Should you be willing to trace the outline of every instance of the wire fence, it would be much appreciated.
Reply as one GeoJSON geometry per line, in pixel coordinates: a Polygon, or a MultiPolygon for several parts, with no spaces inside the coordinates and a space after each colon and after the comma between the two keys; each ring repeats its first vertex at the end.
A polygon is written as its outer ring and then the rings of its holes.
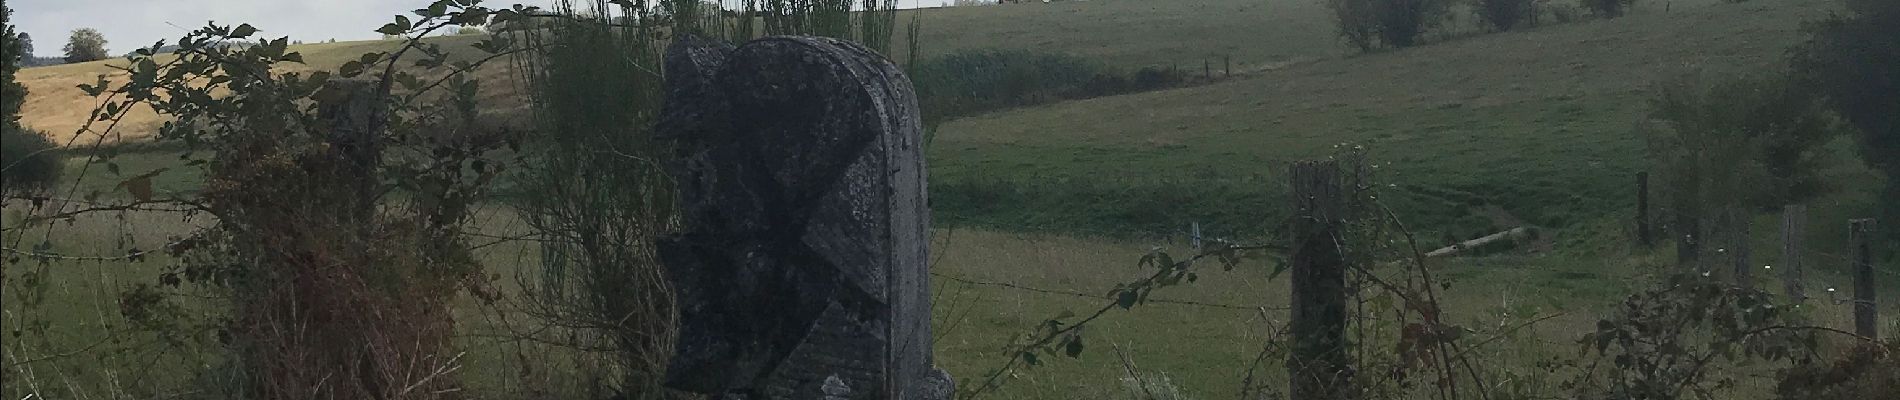
{"type": "MultiPolygon", "coordinates": [[[[977,280],[933,272],[931,276],[967,285],[995,287],[1033,293],[1047,294],[1113,301],[1115,297],[1065,290],[1040,288],[1005,282],[997,282],[977,280]]],[[[1166,304],[1256,312],[1263,310],[1274,311],[1289,310],[1289,307],[1253,306],[1247,306],[1195,301],[1158,298],[1150,298],[1144,301],[1149,303],[1166,304]]]]}

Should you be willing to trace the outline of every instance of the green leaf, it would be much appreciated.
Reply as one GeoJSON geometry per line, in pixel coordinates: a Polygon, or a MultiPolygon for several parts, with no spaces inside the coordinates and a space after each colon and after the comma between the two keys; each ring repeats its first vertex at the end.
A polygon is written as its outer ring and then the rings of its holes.
{"type": "Polygon", "coordinates": [[[230,35],[231,38],[243,38],[248,37],[256,33],[258,30],[250,24],[240,24],[230,35]]]}
{"type": "Polygon", "coordinates": [[[338,75],[347,78],[355,77],[361,74],[364,69],[364,64],[357,61],[349,61],[339,67],[338,75]]]}
{"type": "Polygon", "coordinates": [[[421,89],[424,84],[416,75],[404,72],[398,72],[395,78],[395,82],[402,86],[406,90],[413,91],[421,89]]]}
{"type": "Polygon", "coordinates": [[[1283,260],[1276,264],[1272,272],[1269,274],[1268,279],[1270,281],[1276,278],[1290,268],[1290,264],[1283,260]]]}
{"type": "Polygon", "coordinates": [[[300,52],[292,52],[279,57],[277,61],[284,62],[291,62],[301,64],[305,63],[304,59],[300,52]]]}
{"type": "Polygon", "coordinates": [[[376,30],[375,32],[387,35],[400,35],[406,32],[406,28],[395,23],[389,23],[376,30]]]}

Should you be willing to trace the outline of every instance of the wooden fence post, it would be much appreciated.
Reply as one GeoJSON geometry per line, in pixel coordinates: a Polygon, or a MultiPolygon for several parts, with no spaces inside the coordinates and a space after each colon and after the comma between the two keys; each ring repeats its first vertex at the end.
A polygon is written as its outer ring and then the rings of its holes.
{"type": "Polygon", "coordinates": [[[1878,318],[1876,288],[1872,252],[1872,245],[1876,240],[1873,236],[1877,228],[1875,219],[1858,219],[1850,221],[1850,233],[1849,242],[1852,247],[1850,252],[1854,265],[1854,309],[1856,333],[1867,338],[1878,338],[1878,318]]]}
{"type": "Polygon", "coordinates": [[[1300,400],[1327,400],[1344,398],[1349,377],[1345,330],[1347,320],[1344,255],[1338,243],[1348,210],[1345,185],[1339,161],[1297,161],[1290,170],[1292,192],[1295,211],[1291,262],[1292,312],[1290,328],[1293,342],[1287,364],[1290,380],[1290,398],[1300,400]]]}
{"type": "Polygon", "coordinates": [[[1728,211],[1730,223],[1730,250],[1733,279],[1736,285],[1746,287],[1753,287],[1752,221],[1746,208],[1737,207],[1728,211]]]}
{"type": "Polygon", "coordinates": [[[1781,265],[1785,291],[1786,296],[1796,302],[1804,302],[1807,298],[1804,292],[1801,250],[1807,215],[1807,208],[1802,204],[1784,206],[1782,229],[1781,234],[1783,244],[1781,265]]]}
{"type": "Polygon", "coordinates": [[[1637,203],[1636,224],[1638,243],[1645,249],[1652,247],[1654,243],[1653,233],[1649,213],[1650,204],[1649,199],[1649,172],[1639,172],[1637,176],[1637,203]]]}
{"type": "Polygon", "coordinates": [[[946,400],[955,392],[949,376],[933,366],[927,248],[929,227],[921,121],[912,85],[895,64],[858,44],[825,38],[782,36],[756,40],[736,48],[688,37],[669,47],[664,65],[669,79],[659,134],[676,140],[686,155],[678,167],[684,232],[659,241],[657,250],[678,295],[680,330],[666,385],[719,398],[946,400]]]}

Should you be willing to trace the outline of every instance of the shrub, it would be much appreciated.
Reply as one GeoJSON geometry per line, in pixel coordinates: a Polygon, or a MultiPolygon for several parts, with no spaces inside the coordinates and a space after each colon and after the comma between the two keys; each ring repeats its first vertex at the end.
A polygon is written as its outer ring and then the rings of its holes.
{"type": "Polygon", "coordinates": [[[1811,356],[1817,338],[1799,317],[1784,311],[1789,308],[1774,303],[1774,296],[1762,291],[1727,284],[1693,273],[1669,275],[1662,286],[1629,296],[1615,315],[1599,321],[1595,331],[1582,337],[1585,352],[1599,357],[1588,364],[1582,376],[1568,385],[1579,390],[1578,399],[1637,399],[1658,400],[1726,398],[1717,393],[1733,384],[1706,382],[1733,372],[1727,371],[1751,362],[1803,361],[1811,356]]]}
{"type": "Polygon", "coordinates": [[[1474,9],[1481,23],[1491,30],[1501,32],[1510,30],[1522,24],[1532,22],[1535,17],[1534,0],[1477,0],[1474,9]]]}
{"type": "Polygon", "coordinates": [[[1883,345],[1867,343],[1856,346],[1831,363],[1810,365],[1794,368],[1782,373],[1775,392],[1780,400],[1849,400],[1874,399],[1900,392],[1900,357],[1895,354],[1900,351],[1900,340],[1895,340],[1883,345]]]}
{"type": "Polygon", "coordinates": [[[606,368],[590,379],[635,398],[656,394],[664,373],[675,335],[673,294],[651,244],[677,227],[675,191],[661,168],[667,153],[652,134],[653,116],[658,114],[661,91],[660,77],[642,72],[642,65],[654,65],[664,43],[645,39],[654,27],[644,24],[620,28],[607,27],[604,21],[579,17],[572,21],[557,20],[525,35],[538,51],[521,57],[532,89],[536,130],[525,145],[529,157],[521,171],[522,196],[515,206],[529,226],[544,239],[538,243],[541,256],[522,295],[530,314],[553,325],[575,327],[549,336],[568,338],[575,346],[611,349],[606,368]]]}
{"type": "Polygon", "coordinates": [[[1628,9],[1633,6],[1634,0],[1581,0],[1582,6],[1598,16],[1606,18],[1614,18],[1624,16],[1628,9]]]}
{"type": "Polygon", "coordinates": [[[1368,51],[1381,46],[1403,48],[1419,44],[1424,34],[1436,28],[1448,14],[1450,2],[1445,0],[1330,0],[1328,5],[1333,11],[1341,38],[1362,50],[1368,51]]]}
{"type": "Polygon", "coordinates": [[[9,195],[22,191],[46,188],[58,179],[62,167],[59,154],[55,149],[55,144],[43,134],[25,128],[0,126],[0,169],[0,193],[9,195]]]}
{"type": "Polygon", "coordinates": [[[1362,51],[1370,51],[1378,47],[1378,34],[1379,22],[1376,18],[1376,4],[1379,0],[1332,0],[1327,4],[1333,12],[1341,39],[1358,48],[1362,51]]]}

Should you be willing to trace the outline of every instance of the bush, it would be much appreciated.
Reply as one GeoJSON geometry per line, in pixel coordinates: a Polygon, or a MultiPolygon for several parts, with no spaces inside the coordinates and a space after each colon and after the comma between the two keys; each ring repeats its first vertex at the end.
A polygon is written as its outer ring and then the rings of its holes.
{"type": "Polygon", "coordinates": [[[48,187],[56,181],[61,171],[60,157],[53,142],[41,133],[26,129],[14,127],[0,127],[0,167],[5,169],[0,172],[0,194],[13,194],[17,192],[48,187]]]}
{"type": "Polygon", "coordinates": [[[1333,10],[1341,38],[1365,51],[1384,46],[1401,48],[1419,45],[1424,34],[1438,27],[1447,15],[1451,2],[1444,0],[1330,0],[1328,6],[1333,10]]]}
{"type": "Polygon", "coordinates": [[[1491,30],[1500,32],[1511,30],[1522,24],[1533,22],[1535,15],[1534,0],[1477,0],[1474,9],[1481,23],[1491,30]]]}
{"type": "Polygon", "coordinates": [[[1583,7],[1589,10],[1594,14],[1606,18],[1614,18],[1622,16],[1626,14],[1627,10],[1633,6],[1634,0],[1580,0],[1583,7]]]}

